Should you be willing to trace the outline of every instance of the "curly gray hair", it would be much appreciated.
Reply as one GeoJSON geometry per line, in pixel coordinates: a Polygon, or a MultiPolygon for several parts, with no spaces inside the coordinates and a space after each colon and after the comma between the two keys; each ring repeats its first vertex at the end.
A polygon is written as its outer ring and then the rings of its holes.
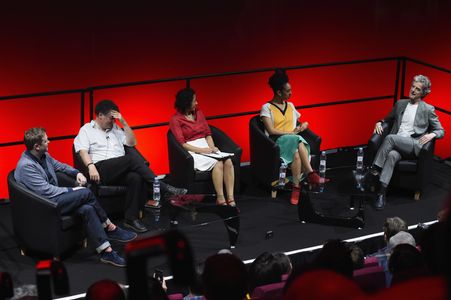
{"type": "Polygon", "coordinates": [[[422,84],[422,96],[424,97],[430,93],[431,91],[431,83],[430,79],[426,76],[422,75],[417,75],[413,77],[413,82],[418,82],[422,84]]]}

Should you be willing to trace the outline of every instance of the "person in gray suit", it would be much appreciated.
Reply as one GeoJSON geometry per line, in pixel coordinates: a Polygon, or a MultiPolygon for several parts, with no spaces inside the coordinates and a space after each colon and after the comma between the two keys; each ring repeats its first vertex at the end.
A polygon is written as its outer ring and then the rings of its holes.
{"type": "Polygon", "coordinates": [[[380,186],[375,205],[376,209],[380,210],[384,208],[385,204],[385,192],[392,176],[395,164],[403,158],[410,158],[417,157],[423,145],[435,138],[442,138],[444,135],[444,130],[435,112],[433,106],[422,101],[431,91],[431,83],[428,77],[421,75],[416,75],[413,79],[409,94],[409,99],[402,99],[397,101],[390,113],[384,119],[377,122],[375,126],[374,133],[379,135],[383,133],[382,122],[388,122],[393,123],[391,131],[386,137],[378,151],[368,174],[379,177],[380,186]]]}

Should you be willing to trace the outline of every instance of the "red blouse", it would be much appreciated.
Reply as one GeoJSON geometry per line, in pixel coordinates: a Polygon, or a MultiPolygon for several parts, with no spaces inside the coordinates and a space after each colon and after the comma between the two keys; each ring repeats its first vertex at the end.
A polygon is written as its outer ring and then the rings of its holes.
{"type": "Polygon", "coordinates": [[[211,132],[203,113],[197,109],[194,121],[187,119],[182,113],[178,112],[173,115],[169,123],[169,127],[175,138],[180,144],[184,144],[184,143],[211,135],[211,132]]]}

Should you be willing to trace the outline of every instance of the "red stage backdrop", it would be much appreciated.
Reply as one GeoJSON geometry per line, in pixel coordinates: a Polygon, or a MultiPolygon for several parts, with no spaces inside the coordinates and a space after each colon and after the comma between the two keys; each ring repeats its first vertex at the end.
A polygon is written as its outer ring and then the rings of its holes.
{"type": "MultiPolygon", "coordinates": [[[[280,67],[397,56],[406,56],[451,69],[451,44],[448,36],[451,26],[448,1],[391,0],[309,1],[299,0],[263,1],[202,1],[169,1],[157,4],[104,1],[57,4],[40,3],[3,4],[0,21],[2,47],[0,47],[0,96],[83,88],[99,85],[173,77],[247,70],[268,67],[280,67]]],[[[3,128],[0,140],[0,198],[7,198],[6,175],[14,168],[24,146],[7,144],[21,141],[24,130],[33,126],[45,126],[50,137],[76,135],[80,126],[81,95],[75,92],[71,94],[0,100],[3,128]]],[[[297,106],[393,94],[396,72],[396,62],[385,62],[294,70],[288,71],[293,87],[293,101],[297,106]]],[[[378,101],[301,109],[302,119],[308,121],[312,129],[323,137],[323,149],[367,143],[376,120],[387,114],[394,100],[389,98],[378,101]]],[[[191,86],[197,91],[200,107],[207,116],[256,111],[272,96],[266,81],[271,72],[191,80],[191,86]]],[[[183,80],[149,85],[99,90],[94,93],[94,102],[108,97],[118,103],[124,116],[132,126],[167,122],[172,114],[175,93],[186,84],[183,80]]],[[[168,172],[166,137],[167,126],[136,130],[139,148],[150,161],[155,172],[161,175],[168,172]]],[[[431,77],[433,85],[432,92],[427,101],[450,112],[449,74],[409,62],[406,70],[408,87],[412,74],[421,73],[431,77]]],[[[243,161],[249,161],[248,121],[252,115],[211,120],[210,124],[223,128],[243,149],[243,161]]],[[[50,143],[50,151],[55,158],[72,164],[71,138],[50,143]]],[[[442,157],[450,157],[451,141],[449,135],[437,143],[436,154],[442,157]]],[[[437,112],[446,131],[450,127],[451,119],[448,114],[437,112]]],[[[88,100],[86,96],[84,116],[89,119],[88,100]]]]}

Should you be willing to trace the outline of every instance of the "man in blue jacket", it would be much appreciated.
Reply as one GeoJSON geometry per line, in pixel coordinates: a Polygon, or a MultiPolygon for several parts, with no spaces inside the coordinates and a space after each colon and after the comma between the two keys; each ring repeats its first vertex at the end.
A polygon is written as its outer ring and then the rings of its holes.
{"type": "Polygon", "coordinates": [[[88,189],[84,187],[87,181],[86,177],[82,173],[68,165],[60,162],[51,157],[48,151],[48,147],[49,141],[46,132],[44,128],[31,128],[25,132],[24,141],[27,150],[23,152],[14,172],[15,180],[40,196],[48,198],[55,202],[63,215],[77,214],[81,216],[83,220],[88,238],[94,245],[100,257],[101,262],[110,264],[121,267],[125,267],[125,260],[112,249],[109,240],[113,240],[121,242],[127,242],[132,240],[137,236],[136,234],[122,229],[113,224],[108,218],[106,213],[97,201],[93,193],[88,189]],[[56,172],[61,172],[66,174],[71,177],[76,178],[77,187],[59,187],[56,172]]]}

